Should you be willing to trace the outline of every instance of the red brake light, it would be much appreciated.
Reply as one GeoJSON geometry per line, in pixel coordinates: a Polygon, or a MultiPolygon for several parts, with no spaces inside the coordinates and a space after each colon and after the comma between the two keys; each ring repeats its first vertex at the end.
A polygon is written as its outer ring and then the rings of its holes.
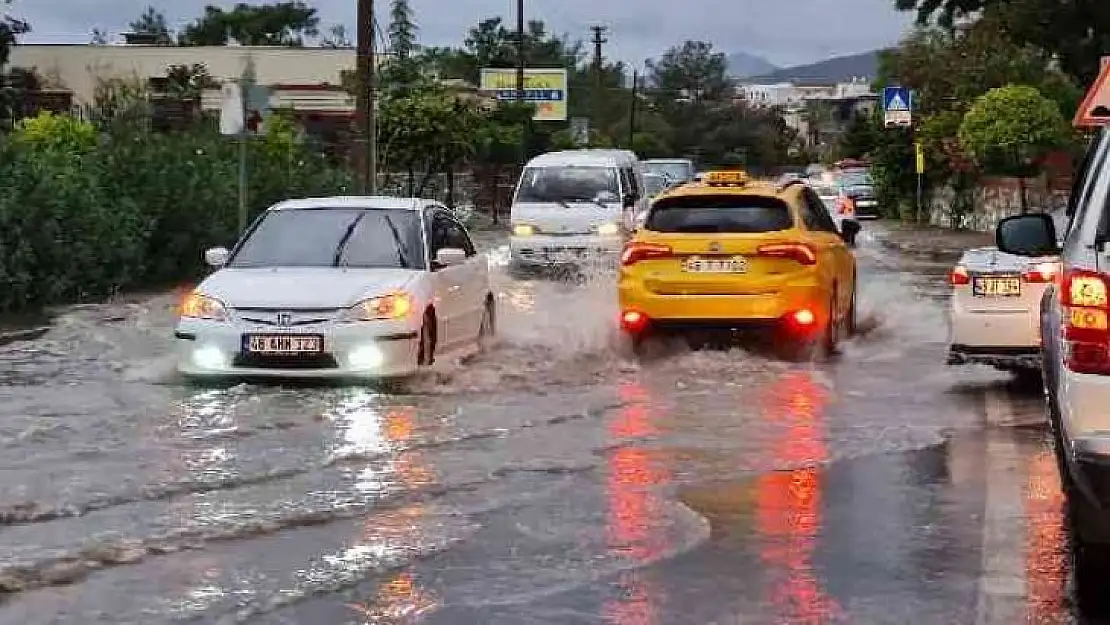
{"type": "Polygon", "coordinates": [[[644,260],[659,258],[664,258],[672,255],[672,249],[668,246],[659,244],[638,242],[631,242],[625,245],[621,255],[621,265],[628,266],[644,260]]]}
{"type": "Polygon", "coordinates": [[[1054,282],[1056,277],[1059,273],[1060,264],[1057,262],[1043,262],[1032,265],[1025,270],[1022,275],[1023,280],[1030,283],[1049,283],[1054,282]]]}
{"type": "Polygon", "coordinates": [[[764,256],[781,258],[793,260],[803,265],[815,265],[817,261],[817,256],[815,250],[807,245],[799,243],[785,243],[783,244],[772,244],[760,246],[757,251],[759,255],[764,256]]]}
{"type": "Polygon", "coordinates": [[[620,320],[622,329],[633,334],[639,334],[645,330],[649,322],[648,317],[639,311],[631,310],[623,312],[620,320]]]}
{"type": "Polygon", "coordinates": [[[970,283],[970,276],[968,270],[963,265],[956,265],[949,273],[949,281],[951,285],[956,286],[966,285],[970,283]]]}
{"type": "Polygon", "coordinates": [[[811,311],[807,309],[803,309],[795,312],[792,316],[793,321],[800,326],[812,326],[816,321],[816,315],[811,311]]]}
{"type": "Polygon", "coordinates": [[[1070,270],[1063,275],[1060,295],[1064,311],[1064,334],[1066,363],[1069,369],[1078,373],[1110,374],[1110,330],[1108,326],[1108,314],[1110,310],[1110,284],[1105,276],[1099,273],[1079,270],[1070,270]]]}

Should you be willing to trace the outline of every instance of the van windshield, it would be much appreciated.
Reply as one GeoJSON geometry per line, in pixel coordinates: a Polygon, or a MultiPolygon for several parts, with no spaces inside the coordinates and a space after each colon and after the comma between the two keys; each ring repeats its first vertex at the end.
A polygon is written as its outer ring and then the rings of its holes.
{"type": "Polygon", "coordinates": [[[515,199],[516,203],[539,202],[593,202],[599,200],[606,202],[617,202],[620,198],[620,187],[616,168],[595,166],[554,166],[552,167],[529,167],[523,171],[520,185],[515,199]]]}

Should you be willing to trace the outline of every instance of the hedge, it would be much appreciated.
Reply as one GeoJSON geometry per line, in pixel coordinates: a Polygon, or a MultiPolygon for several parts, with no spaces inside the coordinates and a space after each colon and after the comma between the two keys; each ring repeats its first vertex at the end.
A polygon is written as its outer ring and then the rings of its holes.
{"type": "MultiPolygon", "coordinates": [[[[238,151],[236,142],[208,129],[169,134],[151,133],[140,124],[116,124],[103,129],[81,119],[45,115],[22,122],[13,133],[0,139],[0,275],[0,312],[43,308],[51,305],[102,300],[124,290],[165,286],[195,277],[203,271],[202,250],[214,245],[227,245],[234,241],[238,220],[238,151]]],[[[288,124],[270,123],[264,136],[253,138],[249,150],[250,178],[250,208],[252,217],[282,198],[349,193],[353,183],[348,170],[336,167],[299,138],[288,124]]]]}

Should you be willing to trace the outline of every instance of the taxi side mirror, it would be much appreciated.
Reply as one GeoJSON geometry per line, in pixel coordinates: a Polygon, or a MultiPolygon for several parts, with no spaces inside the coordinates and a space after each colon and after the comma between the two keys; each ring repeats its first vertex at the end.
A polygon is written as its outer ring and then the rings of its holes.
{"type": "Polygon", "coordinates": [[[862,228],[861,224],[856,219],[846,219],[841,220],[840,233],[842,239],[847,245],[852,246],[856,245],[858,235],[862,228]]]}

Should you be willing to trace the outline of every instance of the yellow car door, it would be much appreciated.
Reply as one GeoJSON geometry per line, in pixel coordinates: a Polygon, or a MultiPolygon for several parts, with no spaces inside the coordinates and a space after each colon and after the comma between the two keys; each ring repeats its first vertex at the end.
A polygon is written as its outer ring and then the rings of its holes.
{"type": "Polygon", "coordinates": [[[809,242],[818,250],[820,273],[830,296],[835,289],[837,297],[835,304],[837,318],[846,314],[850,307],[855,286],[854,281],[855,262],[854,256],[843,239],[837,226],[825,208],[823,203],[814,191],[807,187],[799,193],[799,209],[809,242]]]}

